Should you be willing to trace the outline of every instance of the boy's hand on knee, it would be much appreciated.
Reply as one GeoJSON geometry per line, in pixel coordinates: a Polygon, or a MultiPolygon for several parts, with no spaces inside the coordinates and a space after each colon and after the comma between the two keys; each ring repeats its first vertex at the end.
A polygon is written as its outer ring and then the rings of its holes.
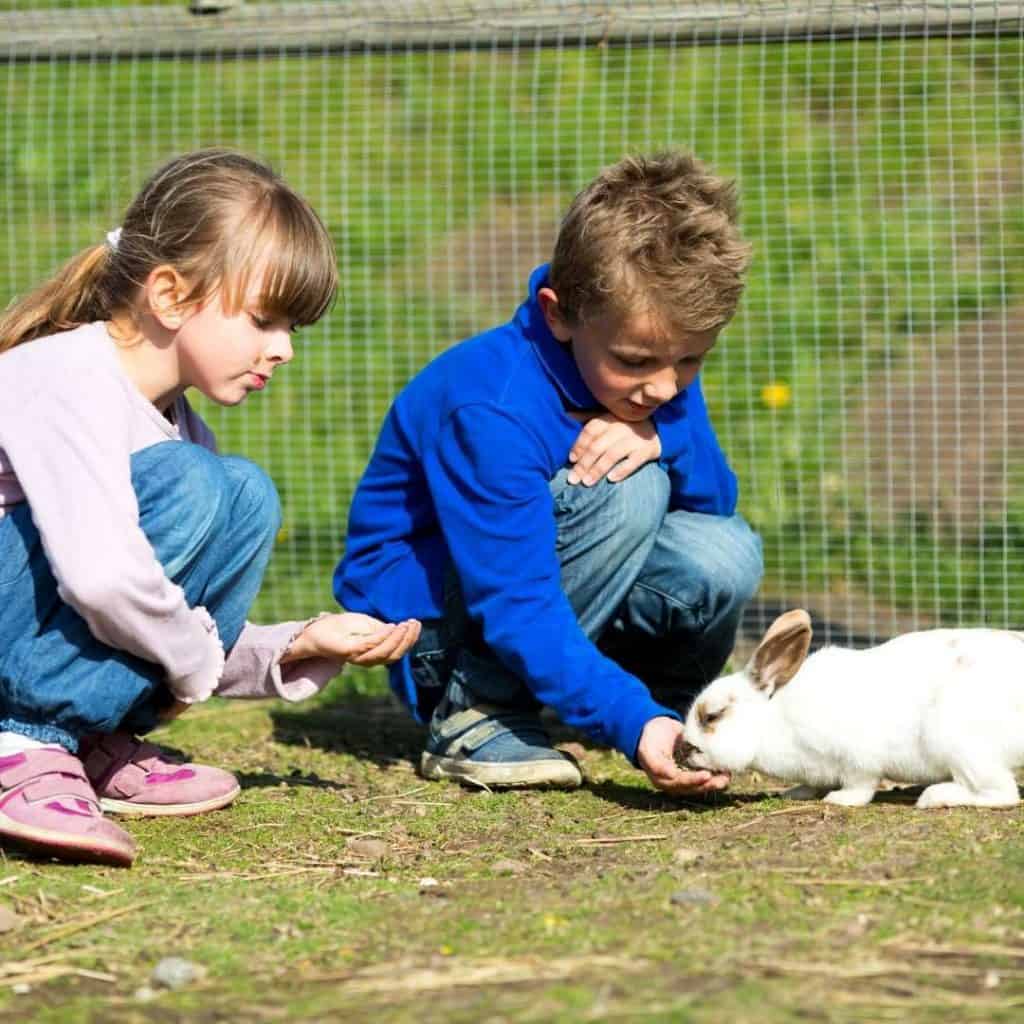
{"type": "Polygon", "coordinates": [[[661,443],[653,423],[648,419],[635,422],[625,422],[608,413],[588,418],[568,455],[573,467],[566,478],[570,484],[582,483],[589,487],[607,475],[609,482],[618,482],[626,478],[647,463],[658,459],[661,455],[661,443]]]}
{"type": "Polygon", "coordinates": [[[637,750],[637,761],[655,787],[676,795],[693,795],[722,790],[728,786],[730,778],[729,774],[714,774],[707,770],[693,771],[682,770],[676,763],[674,753],[677,741],[683,734],[683,726],[679,721],[666,717],[656,717],[648,721],[643,729],[637,750]]]}
{"type": "Polygon", "coordinates": [[[324,657],[366,667],[393,663],[405,655],[419,639],[421,625],[418,620],[407,620],[398,624],[386,623],[365,614],[345,612],[323,616],[308,625],[296,639],[282,659],[282,663],[312,657],[324,657]]]}

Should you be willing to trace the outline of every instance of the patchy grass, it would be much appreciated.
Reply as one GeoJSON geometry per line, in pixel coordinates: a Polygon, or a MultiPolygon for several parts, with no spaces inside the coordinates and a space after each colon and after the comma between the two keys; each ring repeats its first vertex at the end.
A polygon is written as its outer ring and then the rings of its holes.
{"type": "Polygon", "coordinates": [[[1024,845],[1019,811],[915,811],[911,793],[892,791],[861,811],[781,801],[774,781],[747,775],[714,803],[683,803],[660,796],[621,757],[563,736],[584,767],[587,785],[575,793],[487,793],[421,781],[412,770],[422,733],[384,699],[335,689],[312,705],[222,704],[199,709],[159,733],[161,743],[237,770],[245,790],[233,808],[201,818],[128,822],[143,850],[132,871],[39,862],[8,852],[0,874],[0,900],[18,919],[0,937],[0,1017],[43,1022],[219,1020],[560,1021],[623,1019],[632,1021],[935,1020],[1017,1021],[1024,1005],[1024,845]],[[139,998],[158,959],[180,955],[206,967],[206,978],[182,990],[139,998]]]}

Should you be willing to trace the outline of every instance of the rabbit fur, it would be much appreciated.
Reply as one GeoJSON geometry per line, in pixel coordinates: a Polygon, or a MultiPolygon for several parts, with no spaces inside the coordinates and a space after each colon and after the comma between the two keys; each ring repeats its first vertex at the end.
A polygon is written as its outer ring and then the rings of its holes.
{"type": "Polygon", "coordinates": [[[864,651],[828,646],[808,657],[812,624],[806,611],[797,609],[780,616],[771,626],[745,669],[714,681],[699,694],[688,713],[676,758],[689,768],[734,771],[753,769],[826,792],[826,802],[857,807],[870,802],[883,779],[927,786],[916,803],[919,808],[962,806],[1010,807],[1020,803],[1014,769],[1024,764],[1024,634],[990,629],[938,629],[905,634],[864,651]]]}

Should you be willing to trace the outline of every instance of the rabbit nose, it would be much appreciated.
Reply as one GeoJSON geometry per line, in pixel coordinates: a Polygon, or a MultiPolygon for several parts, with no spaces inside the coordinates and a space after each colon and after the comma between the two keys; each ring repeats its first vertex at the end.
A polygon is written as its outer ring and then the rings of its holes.
{"type": "Polygon", "coordinates": [[[683,767],[688,766],[689,760],[694,753],[700,753],[700,749],[696,746],[686,740],[683,736],[679,736],[676,741],[673,752],[675,761],[678,766],[683,767]]]}

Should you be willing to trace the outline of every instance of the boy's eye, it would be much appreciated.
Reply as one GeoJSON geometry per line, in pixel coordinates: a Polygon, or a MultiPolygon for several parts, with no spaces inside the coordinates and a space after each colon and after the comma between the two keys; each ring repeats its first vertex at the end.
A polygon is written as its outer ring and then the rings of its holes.
{"type": "Polygon", "coordinates": [[[647,365],[650,361],[649,357],[639,356],[629,356],[617,355],[616,358],[622,365],[632,368],[637,368],[647,365]]]}

